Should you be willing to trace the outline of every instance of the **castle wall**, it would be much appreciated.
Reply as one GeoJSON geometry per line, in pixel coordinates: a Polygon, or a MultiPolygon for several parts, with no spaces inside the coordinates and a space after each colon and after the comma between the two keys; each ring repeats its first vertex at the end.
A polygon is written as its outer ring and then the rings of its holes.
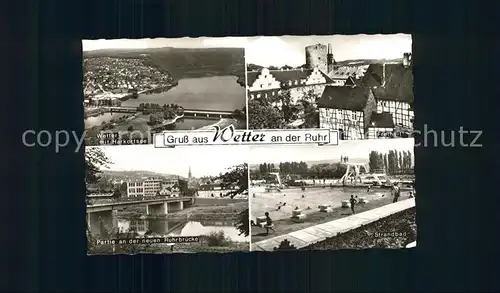
{"type": "Polygon", "coordinates": [[[326,72],[327,72],[327,45],[317,44],[315,45],[308,46],[305,48],[306,60],[306,64],[309,69],[313,69],[314,67],[318,67],[321,71],[326,72]]]}

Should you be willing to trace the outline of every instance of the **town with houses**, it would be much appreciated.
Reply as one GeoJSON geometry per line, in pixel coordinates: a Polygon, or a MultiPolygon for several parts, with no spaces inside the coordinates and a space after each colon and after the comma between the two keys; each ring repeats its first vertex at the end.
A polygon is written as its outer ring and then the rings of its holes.
{"type": "MultiPolygon", "coordinates": [[[[267,104],[275,108],[280,112],[284,110],[284,103],[295,105],[303,104],[312,105],[313,111],[304,111],[302,106],[302,115],[298,115],[281,125],[271,126],[267,128],[317,128],[339,130],[339,138],[343,140],[370,139],[402,137],[410,137],[413,126],[414,113],[413,108],[413,92],[412,53],[404,53],[400,60],[379,60],[344,62],[335,62],[331,45],[317,44],[305,47],[305,57],[306,63],[298,68],[287,66],[280,68],[263,68],[246,71],[246,85],[249,101],[249,119],[252,120],[252,115],[257,115],[261,109],[252,109],[253,102],[260,102],[260,105],[267,104]],[[315,119],[308,119],[316,125],[308,124],[306,115],[316,115],[315,119]]],[[[242,76],[240,82],[245,83],[242,76]]]]}
{"type": "Polygon", "coordinates": [[[84,58],[83,62],[84,74],[83,84],[84,92],[84,104],[86,107],[109,106],[120,106],[124,99],[132,98],[139,94],[154,90],[159,87],[173,82],[173,77],[164,71],[146,63],[147,54],[142,58],[126,58],[102,57],[84,58]]]}

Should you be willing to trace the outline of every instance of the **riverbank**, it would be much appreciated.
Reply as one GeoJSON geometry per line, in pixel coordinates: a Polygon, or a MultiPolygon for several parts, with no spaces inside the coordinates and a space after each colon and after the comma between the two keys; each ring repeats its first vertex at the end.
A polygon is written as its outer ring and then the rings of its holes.
{"type": "Polygon", "coordinates": [[[176,218],[184,219],[189,218],[189,220],[204,220],[229,219],[233,219],[239,215],[243,211],[248,209],[248,201],[244,202],[234,203],[224,203],[222,198],[220,205],[207,206],[195,205],[180,211],[166,215],[166,219],[178,219],[176,218]]]}
{"type": "Polygon", "coordinates": [[[213,130],[213,126],[217,126],[222,129],[230,125],[232,125],[237,129],[246,129],[246,121],[241,120],[233,118],[223,118],[221,119],[215,123],[198,129],[199,130],[213,130]]]}
{"type": "Polygon", "coordinates": [[[148,130],[153,132],[160,131],[165,127],[174,125],[175,127],[175,123],[180,119],[184,118],[184,114],[180,115],[179,115],[172,119],[162,121],[160,124],[161,125],[150,126],[152,127],[148,130]]]}
{"type": "Polygon", "coordinates": [[[170,84],[164,85],[166,86],[161,86],[153,88],[140,91],[136,92],[139,94],[144,94],[146,95],[156,93],[160,93],[165,92],[178,85],[178,81],[176,80],[170,84]]]}

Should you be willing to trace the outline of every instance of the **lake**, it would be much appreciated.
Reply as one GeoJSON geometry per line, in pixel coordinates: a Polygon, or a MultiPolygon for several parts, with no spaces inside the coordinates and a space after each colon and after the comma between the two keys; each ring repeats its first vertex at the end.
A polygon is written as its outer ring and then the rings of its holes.
{"type": "MultiPolygon", "coordinates": [[[[233,76],[211,76],[213,77],[191,78],[180,79],[177,86],[163,93],[142,94],[136,99],[130,99],[122,102],[122,106],[127,107],[136,107],[142,103],[169,104],[173,103],[178,104],[188,109],[218,110],[227,111],[232,111],[236,109],[242,109],[246,104],[245,89],[237,83],[237,77],[233,76]]],[[[176,122],[176,130],[191,130],[214,124],[217,120],[198,119],[186,118],[176,122]]],[[[105,113],[103,114],[85,119],[85,130],[101,124],[128,114],[122,113],[105,113]]],[[[124,124],[126,130],[129,124],[124,124]]],[[[143,119],[137,118],[142,121],[143,119]]]]}
{"type": "Polygon", "coordinates": [[[179,119],[175,124],[175,130],[193,130],[197,129],[214,124],[219,120],[200,119],[184,118],[183,119],[179,119]]]}
{"type": "Polygon", "coordinates": [[[156,234],[174,236],[195,236],[208,235],[213,232],[223,231],[226,237],[230,238],[233,242],[249,242],[249,237],[242,236],[238,235],[239,231],[234,226],[232,222],[228,221],[219,221],[215,220],[211,221],[175,221],[164,219],[118,219],[117,223],[119,231],[125,233],[132,229],[137,231],[140,235],[149,230],[156,234]]]}
{"type": "Polygon", "coordinates": [[[242,109],[246,104],[245,88],[241,87],[237,82],[237,76],[211,76],[213,77],[190,78],[180,79],[177,86],[165,92],[148,94],[142,94],[136,99],[130,99],[122,103],[122,106],[129,107],[137,107],[140,103],[168,104],[175,103],[189,109],[217,110],[232,111],[236,109],[242,109]]]}

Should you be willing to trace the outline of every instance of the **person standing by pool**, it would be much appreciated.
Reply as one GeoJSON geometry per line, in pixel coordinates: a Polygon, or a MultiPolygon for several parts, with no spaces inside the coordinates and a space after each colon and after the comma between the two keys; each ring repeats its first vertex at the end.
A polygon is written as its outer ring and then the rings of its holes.
{"type": "Polygon", "coordinates": [[[354,209],[356,202],[356,198],[355,200],[354,195],[351,195],[351,197],[349,201],[350,201],[350,203],[352,214],[355,214],[355,209],[354,209]]]}
{"type": "Polygon", "coordinates": [[[400,189],[398,185],[396,183],[393,187],[393,203],[396,203],[398,201],[400,194],[400,189]]]}

